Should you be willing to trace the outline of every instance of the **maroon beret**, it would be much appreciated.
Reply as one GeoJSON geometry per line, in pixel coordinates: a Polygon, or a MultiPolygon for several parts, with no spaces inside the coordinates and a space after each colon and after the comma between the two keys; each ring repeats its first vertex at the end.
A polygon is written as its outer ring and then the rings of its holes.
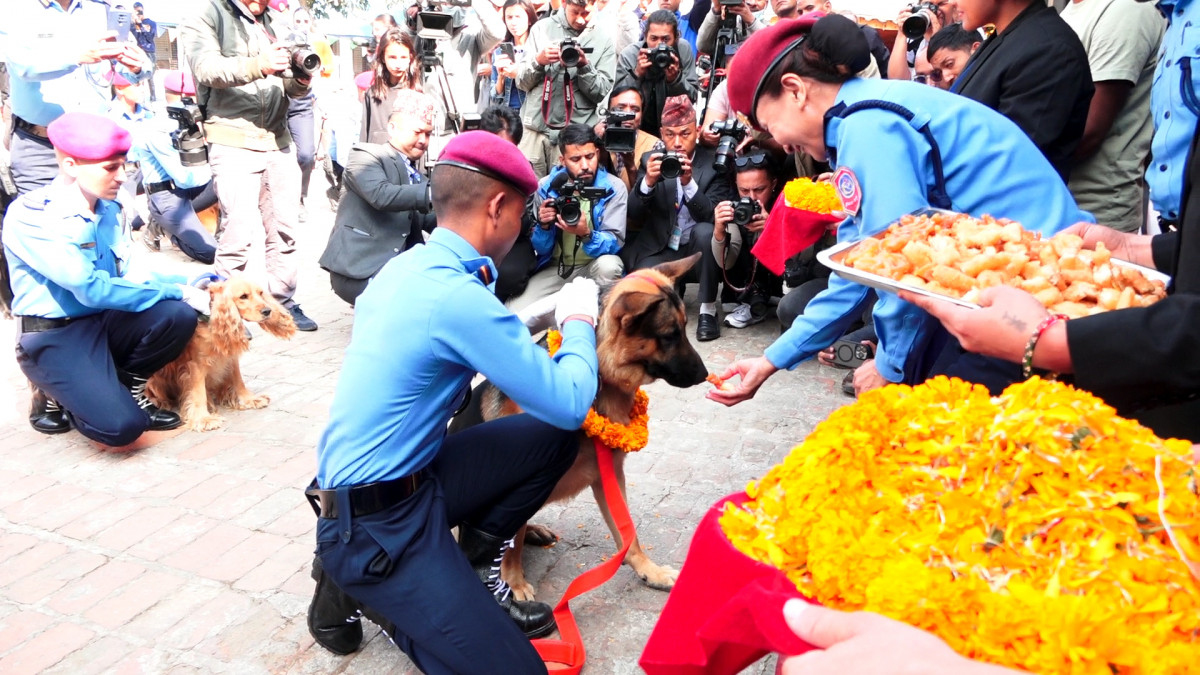
{"type": "Polygon", "coordinates": [[[108,83],[115,87],[122,88],[132,86],[132,83],[116,71],[114,70],[109,72],[109,73],[105,78],[108,83]]]}
{"type": "Polygon", "coordinates": [[[535,192],[538,181],[529,162],[514,144],[494,134],[484,131],[469,131],[454,137],[444,148],[438,160],[438,165],[447,164],[474,171],[506,183],[519,191],[527,197],[535,192]]]}
{"type": "Polygon", "coordinates": [[[47,126],[48,138],[56,149],[69,156],[82,160],[99,161],[126,154],[131,146],[130,133],[114,121],[102,116],[80,112],[70,112],[62,115],[47,126]]]}
{"type": "Polygon", "coordinates": [[[183,71],[168,71],[163,79],[163,85],[165,90],[172,93],[180,94],[184,96],[194,96],[196,92],[193,78],[191,74],[183,71]]]}
{"type": "Polygon", "coordinates": [[[356,85],[359,90],[364,91],[368,90],[374,82],[374,72],[370,70],[358,74],[354,79],[356,85]]]}
{"type": "Polygon", "coordinates": [[[746,116],[755,127],[760,127],[754,115],[756,104],[766,84],[766,78],[783,60],[786,56],[803,43],[830,63],[846,67],[851,74],[866,68],[871,57],[868,44],[860,28],[852,21],[840,15],[822,15],[814,12],[792,20],[782,20],[772,26],[754,33],[739,48],[737,58],[730,65],[728,73],[728,92],[731,109],[746,116]]]}

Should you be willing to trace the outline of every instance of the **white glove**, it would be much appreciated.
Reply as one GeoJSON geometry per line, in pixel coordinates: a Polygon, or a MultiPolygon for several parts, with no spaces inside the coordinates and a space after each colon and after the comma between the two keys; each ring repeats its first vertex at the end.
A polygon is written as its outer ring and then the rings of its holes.
{"type": "Polygon", "coordinates": [[[201,315],[209,315],[211,310],[211,297],[207,290],[203,290],[189,285],[179,285],[183,296],[182,301],[186,303],[201,315]]]}
{"type": "Polygon", "coordinates": [[[593,280],[583,277],[579,277],[563,287],[557,295],[557,303],[555,311],[555,321],[561,326],[568,317],[575,315],[585,316],[591,319],[594,327],[599,311],[599,288],[593,280]]]}
{"type": "Polygon", "coordinates": [[[529,305],[518,312],[517,316],[530,331],[535,334],[543,330],[555,327],[554,319],[558,300],[558,292],[529,305]]]}

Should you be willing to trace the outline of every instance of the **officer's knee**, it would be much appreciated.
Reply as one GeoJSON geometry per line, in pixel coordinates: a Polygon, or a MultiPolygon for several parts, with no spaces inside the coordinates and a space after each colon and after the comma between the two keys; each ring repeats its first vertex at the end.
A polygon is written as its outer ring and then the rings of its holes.
{"type": "Polygon", "coordinates": [[[111,419],[94,421],[76,419],[76,426],[82,435],[90,439],[111,447],[120,447],[128,445],[135,441],[145,432],[149,425],[149,421],[145,414],[138,410],[142,414],[132,415],[114,415],[111,419]]]}

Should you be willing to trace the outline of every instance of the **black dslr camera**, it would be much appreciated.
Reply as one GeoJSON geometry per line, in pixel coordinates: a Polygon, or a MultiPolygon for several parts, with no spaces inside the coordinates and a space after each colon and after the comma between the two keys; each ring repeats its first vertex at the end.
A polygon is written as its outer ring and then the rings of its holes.
{"type": "Polygon", "coordinates": [[[207,165],[207,149],[204,135],[200,126],[203,116],[198,106],[192,98],[186,96],[177,104],[167,106],[167,113],[170,119],[175,120],[179,126],[170,133],[173,147],[178,151],[181,164],[188,167],[207,165]]]}
{"type": "Polygon", "coordinates": [[[902,23],[901,30],[905,37],[911,40],[919,40],[924,36],[930,25],[932,18],[938,15],[938,8],[935,4],[928,2],[921,2],[909,6],[908,11],[912,14],[902,23]]]}
{"type": "Polygon", "coordinates": [[[734,203],[734,213],[733,222],[739,226],[745,226],[752,222],[753,218],[762,212],[761,206],[757,200],[749,197],[742,197],[734,203]]]}
{"type": "Polygon", "coordinates": [[[560,59],[563,65],[567,67],[577,67],[584,54],[592,54],[593,48],[582,47],[578,41],[573,38],[568,37],[563,39],[559,46],[560,59]]]}
{"type": "Polygon", "coordinates": [[[567,181],[558,190],[559,196],[555,198],[553,207],[565,223],[572,225],[578,223],[582,215],[582,209],[581,200],[592,202],[603,198],[609,194],[608,189],[591,186],[580,187],[573,181],[567,181]]]}
{"type": "Polygon", "coordinates": [[[289,52],[289,60],[293,76],[299,78],[311,78],[322,68],[322,61],[319,55],[313,50],[308,42],[307,37],[300,34],[293,34],[289,40],[279,42],[279,46],[286,48],[289,52]]]}
{"type": "Polygon", "coordinates": [[[748,128],[735,119],[730,118],[710,125],[710,130],[719,136],[713,164],[714,170],[720,175],[724,175],[732,171],[738,145],[745,139],[748,132],[748,128]]]}
{"type": "Polygon", "coordinates": [[[650,50],[648,56],[651,65],[648,75],[657,79],[663,77],[669,67],[675,63],[676,57],[675,49],[666,43],[662,43],[650,50]]]}
{"type": "Polygon", "coordinates": [[[605,148],[611,152],[624,153],[633,151],[635,147],[637,128],[625,128],[625,123],[633,121],[636,116],[634,112],[609,110],[605,117],[605,130],[603,141],[605,148]]]}
{"type": "Polygon", "coordinates": [[[662,178],[667,179],[675,179],[681,176],[682,172],[682,160],[686,157],[683,154],[674,152],[664,152],[660,154],[661,158],[660,171],[662,178]]]}

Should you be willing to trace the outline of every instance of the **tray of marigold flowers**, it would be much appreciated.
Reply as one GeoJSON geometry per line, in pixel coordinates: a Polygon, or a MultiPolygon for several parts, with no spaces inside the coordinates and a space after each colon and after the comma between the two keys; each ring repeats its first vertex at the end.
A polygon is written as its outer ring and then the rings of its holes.
{"type": "Polygon", "coordinates": [[[837,609],[874,611],[932,632],[969,658],[1041,673],[1158,674],[1196,672],[1200,665],[1200,599],[1197,594],[1200,554],[1200,501],[1190,442],[1160,439],[1138,423],[1120,418],[1102,400],[1066,384],[1033,378],[991,397],[984,387],[940,376],[917,387],[894,385],[873,391],[830,415],[780,464],[717,509],[720,529],[735,550],[778,571],[805,598],[837,609]]]}
{"type": "Polygon", "coordinates": [[[1028,291],[1050,310],[1074,318],[1105,311],[1149,305],[1165,297],[1168,275],[1116,258],[1100,242],[1094,250],[1083,249],[1083,239],[1065,232],[1048,238],[1024,229],[1015,221],[929,209],[906,215],[878,235],[860,241],[842,242],[818,254],[819,261],[845,278],[885,291],[909,290],[914,293],[940,298],[969,307],[975,307],[984,288],[1007,284],[1028,291]]]}

